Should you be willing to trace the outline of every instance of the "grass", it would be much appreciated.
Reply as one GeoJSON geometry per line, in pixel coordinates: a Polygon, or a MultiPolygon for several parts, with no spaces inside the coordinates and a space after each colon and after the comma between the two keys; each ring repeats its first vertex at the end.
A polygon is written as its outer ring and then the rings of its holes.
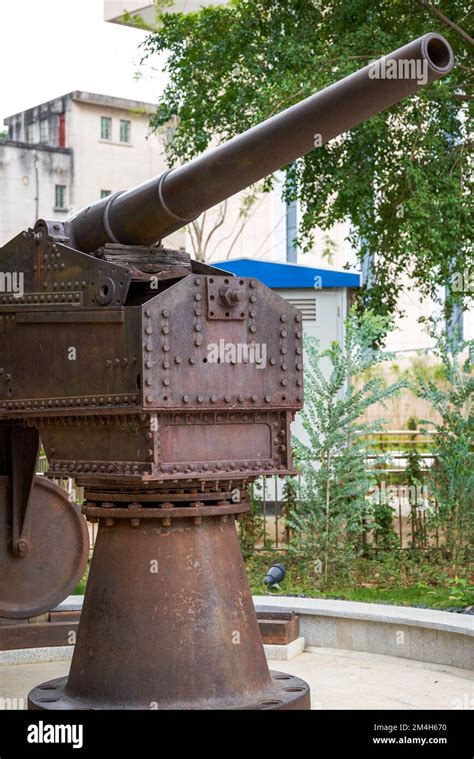
{"type": "Polygon", "coordinates": [[[466,567],[460,576],[451,576],[449,564],[442,561],[434,562],[423,557],[415,559],[391,555],[381,560],[355,560],[349,568],[339,567],[329,574],[327,582],[310,567],[312,563],[273,553],[267,553],[247,559],[246,566],[253,595],[269,594],[262,581],[269,566],[280,561],[286,568],[286,575],[276,595],[337,599],[364,602],[423,607],[437,609],[464,608],[474,604],[474,579],[471,568],[466,567]]]}

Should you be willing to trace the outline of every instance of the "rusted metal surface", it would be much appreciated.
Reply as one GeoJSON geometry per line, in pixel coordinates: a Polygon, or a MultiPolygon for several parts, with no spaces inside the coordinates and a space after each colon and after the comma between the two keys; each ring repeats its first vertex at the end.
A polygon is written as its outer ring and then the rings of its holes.
{"type": "Polygon", "coordinates": [[[299,620],[294,612],[271,612],[263,611],[256,614],[263,643],[268,644],[286,645],[299,638],[299,620]]]}
{"type": "MultiPolygon", "coordinates": [[[[22,621],[0,617],[0,650],[49,646],[63,646],[70,645],[75,640],[81,615],[81,611],[65,612],[49,612],[45,621],[41,617],[22,621]]],[[[257,612],[257,617],[260,634],[263,644],[286,645],[299,638],[299,619],[294,613],[276,612],[257,612]]]]}
{"type": "Polygon", "coordinates": [[[372,64],[288,109],[201,157],[131,190],[108,197],[81,211],[66,223],[68,233],[81,250],[92,251],[106,242],[129,244],[150,244],[168,235],[195,219],[204,211],[314,149],[316,136],[320,135],[319,144],[323,144],[418,91],[421,87],[449,73],[453,65],[453,54],[446,40],[438,34],[430,33],[411,42],[385,57],[394,61],[417,61],[426,65],[426,77],[421,80],[415,75],[390,79],[371,77],[372,64]]]}
{"type": "Polygon", "coordinates": [[[48,647],[57,646],[67,646],[72,644],[77,631],[79,622],[76,621],[72,622],[54,622],[33,624],[28,623],[0,626],[0,650],[8,650],[28,648],[48,647]]]}
{"type": "MultiPolygon", "coordinates": [[[[372,78],[367,67],[195,161],[132,190],[101,200],[65,222],[40,219],[33,229],[22,232],[0,250],[0,268],[6,277],[23,274],[22,291],[0,292],[0,477],[3,481],[0,547],[0,613],[27,617],[51,607],[66,595],[87,553],[80,516],[63,495],[41,482],[30,491],[39,434],[49,462],[49,478],[72,477],[85,492],[84,514],[100,526],[69,682],[35,689],[29,701],[37,708],[150,708],[151,701],[161,708],[308,708],[308,687],[268,672],[233,520],[248,509],[247,487],[258,477],[292,474],[290,423],[303,404],[301,313],[255,280],[236,277],[153,243],[213,205],[309,151],[346,130],[419,89],[417,76],[392,79],[372,78]],[[58,698],[45,698],[44,690],[56,690],[58,698]],[[156,560],[158,573],[149,571],[156,560]]],[[[396,62],[404,58],[427,63],[427,83],[452,70],[452,52],[444,39],[431,33],[388,56],[396,62]]]]}
{"type": "MultiPolygon", "coordinates": [[[[118,518],[112,506],[107,512],[114,515],[109,524],[101,519],[69,680],[54,693],[57,701],[48,703],[48,708],[68,708],[72,707],[161,709],[264,708],[267,701],[279,701],[281,707],[308,696],[307,685],[297,692],[282,691],[268,671],[233,519],[227,516],[190,519],[186,517],[170,518],[168,527],[157,518],[142,520],[136,528],[130,527],[130,518],[118,518]]],[[[30,701],[39,706],[36,692],[30,695],[30,701]]]]}
{"type": "Polygon", "coordinates": [[[41,477],[35,477],[28,507],[30,550],[23,555],[17,555],[10,548],[13,536],[11,498],[9,498],[8,477],[2,476],[0,480],[0,577],[0,616],[11,618],[27,618],[49,610],[59,603],[72,591],[82,575],[88,558],[89,544],[87,526],[78,506],[69,501],[64,491],[41,477]]]}

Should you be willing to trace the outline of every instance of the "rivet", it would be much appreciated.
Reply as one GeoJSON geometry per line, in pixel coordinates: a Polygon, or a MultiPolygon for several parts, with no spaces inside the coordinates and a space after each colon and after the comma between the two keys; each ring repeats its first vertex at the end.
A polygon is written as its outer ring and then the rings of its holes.
{"type": "Polygon", "coordinates": [[[185,395],[182,398],[183,402],[185,403],[189,402],[189,396],[185,395]]]}
{"type": "Polygon", "coordinates": [[[165,318],[168,318],[169,316],[169,311],[168,309],[164,309],[162,312],[162,316],[165,318]]]}

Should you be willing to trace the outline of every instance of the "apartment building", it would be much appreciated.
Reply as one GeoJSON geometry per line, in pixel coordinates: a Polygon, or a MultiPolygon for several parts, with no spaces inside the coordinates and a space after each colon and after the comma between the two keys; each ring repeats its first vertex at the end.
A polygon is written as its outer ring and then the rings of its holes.
{"type": "MultiPolygon", "coordinates": [[[[162,140],[166,138],[166,128],[161,136],[151,135],[149,129],[149,120],[156,107],[152,104],[81,91],[75,91],[6,118],[7,139],[0,140],[0,245],[5,243],[20,231],[33,225],[36,219],[43,217],[63,220],[73,212],[94,201],[121,189],[127,189],[165,171],[162,140]]],[[[168,240],[170,244],[179,247],[185,244],[183,233],[178,233],[168,240]]]]}

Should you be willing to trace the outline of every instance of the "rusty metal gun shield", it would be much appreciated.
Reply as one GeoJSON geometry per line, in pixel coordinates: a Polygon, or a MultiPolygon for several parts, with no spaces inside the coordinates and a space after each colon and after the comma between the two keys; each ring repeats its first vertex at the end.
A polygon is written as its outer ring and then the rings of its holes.
{"type": "Polygon", "coordinates": [[[16,556],[12,550],[12,522],[8,496],[9,477],[0,477],[0,616],[11,618],[25,618],[43,613],[53,608],[71,592],[83,574],[89,553],[89,540],[86,522],[77,505],[70,502],[65,491],[42,477],[35,477],[28,508],[31,513],[31,530],[32,542],[30,550],[24,557],[16,556]]]}

